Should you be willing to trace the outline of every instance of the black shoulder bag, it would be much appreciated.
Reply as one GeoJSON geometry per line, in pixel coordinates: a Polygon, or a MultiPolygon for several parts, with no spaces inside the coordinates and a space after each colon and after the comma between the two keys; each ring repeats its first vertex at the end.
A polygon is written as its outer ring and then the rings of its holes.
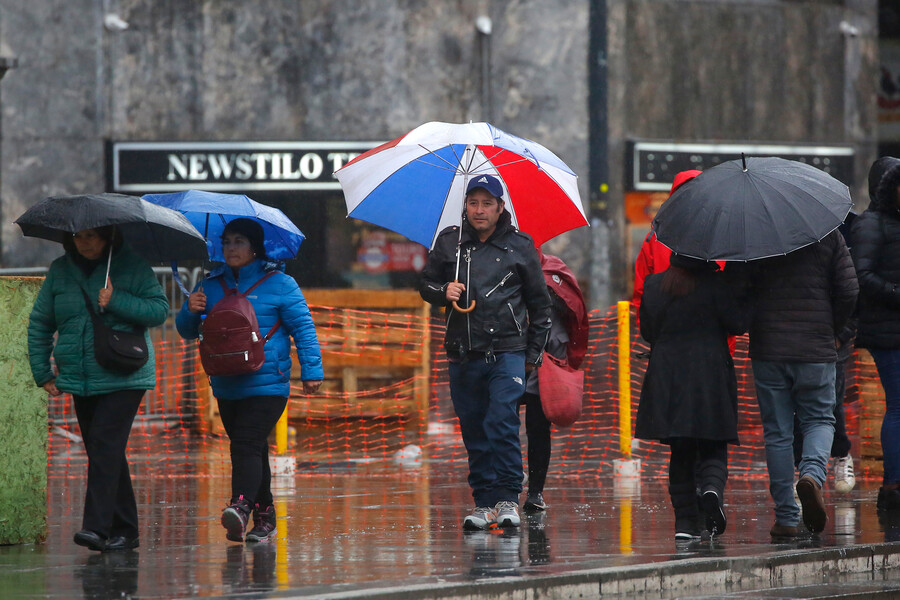
{"type": "Polygon", "coordinates": [[[86,292],[82,289],[86,305],[92,319],[94,334],[94,352],[97,363],[103,368],[116,373],[125,374],[133,373],[147,363],[149,357],[149,353],[144,334],[145,328],[141,327],[139,332],[115,330],[106,325],[100,316],[94,310],[91,302],[86,292]]]}

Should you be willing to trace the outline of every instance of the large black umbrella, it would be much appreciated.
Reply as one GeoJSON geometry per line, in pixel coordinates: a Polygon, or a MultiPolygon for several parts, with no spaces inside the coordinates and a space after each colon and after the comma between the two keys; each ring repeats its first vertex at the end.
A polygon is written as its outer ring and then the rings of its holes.
{"type": "Polygon", "coordinates": [[[707,170],[682,186],[660,207],[652,225],[659,241],[676,253],[706,260],[745,261],[783,255],[818,241],[840,226],[852,205],[848,187],[818,168],[796,161],[770,157],[766,158],[748,158],[726,162],[707,170]]]}
{"type": "Polygon", "coordinates": [[[176,211],[145,201],[138,197],[111,193],[49,197],[35,204],[15,221],[21,228],[24,235],[60,242],[66,237],[83,230],[113,225],[131,247],[151,262],[157,263],[185,259],[197,259],[204,260],[208,258],[206,243],[203,237],[184,215],[176,211]]]}

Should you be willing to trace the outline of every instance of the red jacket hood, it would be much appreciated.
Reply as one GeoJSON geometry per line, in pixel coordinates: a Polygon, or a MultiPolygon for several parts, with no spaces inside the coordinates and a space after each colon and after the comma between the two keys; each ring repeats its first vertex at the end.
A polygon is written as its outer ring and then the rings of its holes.
{"type": "Polygon", "coordinates": [[[703,172],[699,170],[686,170],[678,173],[675,177],[670,191],[670,195],[676,191],[679,187],[688,181],[696,177],[703,172]]]}
{"type": "Polygon", "coordinates": [[[582,293],[575,276],[565,263],[559,258],[555,256],[541,253],[541,264],[547,286],[555,292],[565,303],[569,310],[564,317],[566,330],[569,336],[569,342],[567,346],[567,357],[569,366],[576,369],[580,366],[586,353],[589,327],[588,314],[582,293]]]}

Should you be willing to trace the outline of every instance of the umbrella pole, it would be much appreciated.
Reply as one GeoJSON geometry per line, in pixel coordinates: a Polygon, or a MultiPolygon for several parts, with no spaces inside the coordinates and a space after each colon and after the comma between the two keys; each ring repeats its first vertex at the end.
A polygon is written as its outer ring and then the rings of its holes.
{"type": "MultiPolygon", "coordinates": [[[[111,265],[111,261],[113,249],[113,244],[115,233],[115,228],[113,228],[113,232],[108,245],[109,247],[108,257],[106,269],[106,274],[104,280],[104,284],[103,289],[108,289],[109,274],[111,265]]],[[[101,313],[105,312],[104,307],[98,307],[99,312],[101,313]]]]}
{"type": "MultiPolygon", "coordinates": [[[[461,212],[461,220],[458,239],[456,257],[456,265],[454,282],[458,282],[461,248],[462,226],[463,215],[465,212],[465,207],[462,214],[461,212]]],[[[475,309],[476,300],[472,300],[468,308],[461,308],[456,301],[452,301],[453,308],[459,312],[464,313],[468,313],[475,309]]],[[[464,191],[468,185],[468,173],[466,170],[464,178],[464,191]]],[[[466,155],[469,151],[469,145],[466,149],[466,155]]]]}
{"type": "Polygon", "coordinates": [[[104,280],[104,289],[107,289],[112,256],[114,239],[116,230],[113,225],[112,232],[108,246],[109,248],[107,265],[106,270],[106,276],[104,280]]]}
{"type": "Polygon", "coordinates": [[[106,269],[106,276],[104,282],[104,289],[108,289],[108,282],[110,269],[111,265],[112,249],[111,243],[108,254],[108,259],[106,269]]]}

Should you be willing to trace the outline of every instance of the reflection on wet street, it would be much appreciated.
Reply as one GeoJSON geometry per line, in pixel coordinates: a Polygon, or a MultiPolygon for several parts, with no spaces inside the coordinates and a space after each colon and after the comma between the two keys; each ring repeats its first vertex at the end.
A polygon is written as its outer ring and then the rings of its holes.
{"type": "Polygon", "coordinates": [[[51,476],[48,489],[49,533],[45,544],[0,547],[0,582],[3,598],[163,598],[247,594],[263,598],[287,592],[312,597],[325,593],[403,584],[472,581],[498,577],[558,574],[584,569],[676,560],[701,556],[746,556],[782,550],[900,541],[900,522],[880,521],[874,507],[878,483],[862,481],[850,495],[826,491],[830,521],[823,535],[787,544],[773,544],[767,534],[774,520],[765,478],[730,479],[726,493],[727,531],[721,538],[677,547],[673,539],[673,520],[664,478],[618,480],[598,469],[598,477],[552,477],[544,495],[551,508],[546,513],[524,517],[520,530],[463,533],[460,522],[472,507],[463,464],[417,464],[408,466],[370,464],[346,465],[330,472],[304,472],[277,478],[278,536],[272,543],[240,545],[226,541],[218,519],[230,490],[228,476],[140,471],[134,477],[141,521],[141,547],[131,552],[98,554],[72,544],[72,536],[80,527],[84,479],[76,465],[70,477],[51,476]]]}

